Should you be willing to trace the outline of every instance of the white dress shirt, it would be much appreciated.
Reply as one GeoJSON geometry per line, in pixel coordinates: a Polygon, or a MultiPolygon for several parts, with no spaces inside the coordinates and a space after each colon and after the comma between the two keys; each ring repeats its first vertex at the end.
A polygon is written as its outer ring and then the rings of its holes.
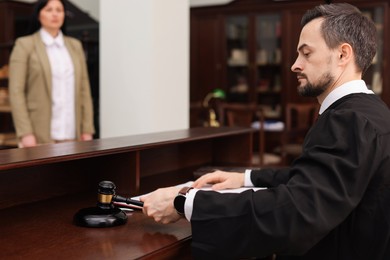
{"type": "MultiPolygon", "coordinates": [[[[355,80],[346,83],[333,90],[324,100],[320,107],[319,114],[321,114],[330,106],[339,99],[347,95],[355,93],[359,93],[374,94],[374,92],[368,89],[364,81],[362,80],[355,80]]],[[[191,219],[193,208],[193,203],[196,193],[199,189],[191,189],[186,197],[185,206],[185,216],[188,221],[192,220],[191,219]]],[[[251,180],[250,175],[251,177],[251,170],[247,169],[244,174],[245,174],[244,185],[246,187],[253,187],[254,185],[251,180]]]]}
{"type": "Polygon", "coordinates": [[[350,94],[359,93],[374,94],[374,92],[373,91],[368,89],[364,81],[362,80],[352,80],[354,81],[347,82],[333,90],[324,100],[320,107],[319,114],[321,114],[330,106],[339,99],[345,96],[350,94]]]}
{"type": "Polygon", "coordinates": [[[53,38],[48,32],[41,28],[40,33],[42,40],[45,45],[51,68],[52,84],[52,107],[51,130],[51,136],[53,140],[71,140],[76,138],[75,115],[75,82],[73,62],[65,45],[62,32],[60,31],[57,37],[53,38]]]}

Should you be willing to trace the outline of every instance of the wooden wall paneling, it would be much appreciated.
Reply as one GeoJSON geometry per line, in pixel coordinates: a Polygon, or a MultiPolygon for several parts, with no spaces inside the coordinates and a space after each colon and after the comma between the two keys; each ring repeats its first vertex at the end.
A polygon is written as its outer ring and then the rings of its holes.
{"type": "Polygon", "coordinates": [[[93,158],[90,164],[94,169],[93,181],[95,184],[95,189],[97,192],[97,186],[100,181],[107,180],[114,182],[116,186],[116,192],[123,196],[133,196],[139,194],[140,190],[140,168],[139,151],[128,152],[115,154],[102,157],[93,158]]]}
{"type": "Polygon", "coordinates": [[[251,162],[253,147],[253,132],[249,135],[237,135],[230,137],[228,142],[222,138],[214,139],[213,144],[213,161],[215,166],[236,166],[247,167],[251,166],[251,162]]]}
{"type": "MultiPolygon", "coordinates": [[[[0,178],[0,208],[5,208],[29,202],[43,200],[53,197],[57,197],[69,194],[77,193],[85,190],[92,191],[93,189],[91,179],[93,173],[82,167],[82,163],[78,160],[73,162],[68,162],[23,168],[23,172],[18,169],[12,169],[1,171],[0,178]]],[[[97,190],[95,187],[95,193],[97,190]]]]}
{"type": "Polygon", "coordinates": [[[168,185],[173,185],[193,179],[193,173],[198,167],[214,165],[218,163],[233,164],[246,162],[250,161],[250,147],[244,144],[250,144],[250,129],[236,128],[195,128],[197,129],[182,130],[117,138],[99,139],[86,142],[76,142],[38,146],[31,148],[0,150],[0,208],[4,208],[45,199],[86,192],[95,195],[98,183],[103,180],[110,180],[116,184],[118,194],[133,195],[151,191],[152,189],[168,185]],[[215,144],[213,139],[222,140],[215,144]],[[231,141],[235,145],[228,145],[231,141]]]}
{"type": "Polygon", "coordinates": [[[138,165],[137,161],[137,153],[133,152],[131,153],[115,154],[102,157],[97,157],[80,160],[76,160],[40,165],[20,169],[11,169],[0,172],[0,208],[3,208],[32,201],[36,201],[43,200],[48,198],[74,194],[87,191],[92,194],[97,194],[98,183],[103,180],[109,180],[114,182],[117,187],[117,194],[132,195],[138,194],[139,190],[139,174],[137,170],[138,165]],[[19,183],[16,190],[13,186],[9,184],[15,182],[19,183]]]}
{"type": "Polygon", "coordinates": [[[187,143],[179,144],[175,144],[159,148],[142,150],[140,163],[141,169],[141,177],[145,177],[163,172],[168,172],[180,169],[212,163],[212,149],[210,140],[203,140],[187,143]]]}
{"type": "Polygon", "coordinates": [[[222,76],[221,72],[222,68],[221,61],[221,56],[222,44],[220,35],[221,33],[221,28],[219,16],[207,16],[207,15],[200,18],[192,16],[191,19],[191,43],[190,47],[191,51],[191,59],[190,80],[192,85],[197,86],[194,88],[190,88],[190,101],[194,101],[203,100],[206,95],[215,88],[224,88],[221,85],[222,76]]]}

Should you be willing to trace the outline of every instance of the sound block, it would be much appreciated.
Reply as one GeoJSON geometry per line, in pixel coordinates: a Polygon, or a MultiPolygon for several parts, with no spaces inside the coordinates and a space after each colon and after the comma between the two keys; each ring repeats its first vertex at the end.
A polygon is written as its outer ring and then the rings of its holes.
{"type": "Polygon", "coordinates": [[[125,224],[127,221],[127,215],[123,211],[116,207],[107,209],[103,209],[98,207],[93,207],[89,208],[85,208],[78,211],[74,216],[73,220],[76,225],[84,227],[111,227],[125,224]]]}

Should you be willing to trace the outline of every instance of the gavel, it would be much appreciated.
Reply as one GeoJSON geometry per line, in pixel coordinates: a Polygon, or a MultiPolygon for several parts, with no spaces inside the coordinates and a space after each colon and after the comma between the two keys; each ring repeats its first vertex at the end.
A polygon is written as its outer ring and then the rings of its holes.
{"type": "Polygon", "coordinates": [[[127,221],[127,216],[124,211],[123,211],[114,204],[114,202],[123,203],[130,205],[138,206],[138,208],[143,207],[143,202],[129,198],[123,197],[119,195],[115,194],[116,187],[114,183],[110,181],[101,181],[98,186],[98,199],[96,207],[91,207],[82,209],[77,212],[74,216],[73,220],[76,225],[87,227],[110,227],[125,224],[127,221]]]}

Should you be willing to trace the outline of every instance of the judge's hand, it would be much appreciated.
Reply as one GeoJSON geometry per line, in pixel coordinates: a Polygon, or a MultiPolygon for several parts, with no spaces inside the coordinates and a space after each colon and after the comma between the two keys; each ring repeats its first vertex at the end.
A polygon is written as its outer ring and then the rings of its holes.
{"type": "Polygon", "coordinates": [[[143,213],[149,217],[151,217],[157,222],[165,224],[172,223],[178,221],[181,217],[176,211],[173,204],[174,199],[177,195],[181,187],[170,187],[166,188],[162,188],[155,191],[139,198],[144,203],[143,208],[143,213]]]}
{"type": "Polygon", "coordinates": [[[244,175],[243,173],[233,172],[228,172],[217,170],[217,171],[203,175],[194,182],[193,187],[199,189],[206,185],[207,184],[215,184],[213,185],[212,185],[212,189],[216,190],[227,189],[239,188],[243,186],[244,186],[244,175]]]}
{"type": "Polygon", "coordinates": [[[26,134],[28,135],[24,135],[20,140],[19,146],[20,148],[29,147],[33,147],[37,145],[37,142],[34,134],[26,134]]]}

